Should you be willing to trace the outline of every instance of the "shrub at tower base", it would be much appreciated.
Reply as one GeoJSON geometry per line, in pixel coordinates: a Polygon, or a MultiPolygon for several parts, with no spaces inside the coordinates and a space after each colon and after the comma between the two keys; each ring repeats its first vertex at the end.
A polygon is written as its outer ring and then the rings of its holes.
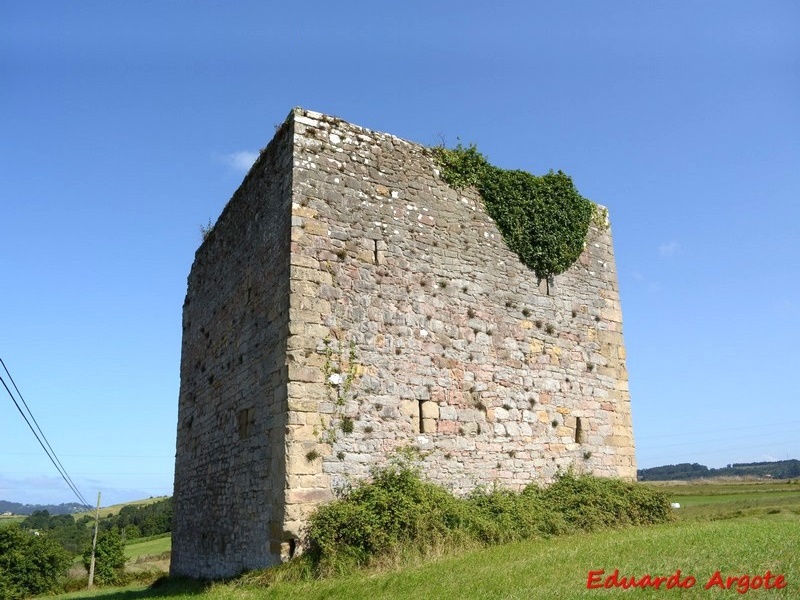
{"type": "Polygon", "coordinates": [[[393,552],[402,552],[413,546],[422,555],[445,543],[449,546],[494,544],[581,531],[592,531],[616,526],[653,524],[671,520],[668,498],[657,490],[633,483],[566,472],[546,489],[531,484],[518,493],[502,489],[478,489],[466,498],[457,498],[441,487],[422,480],[417,469],[405,464],[375,471],[371,481],[355,488],[338,500],[318,509],[310,520],[307,543],[309,549],[305,559],[311,561],[317,574],[347,571],[393,552]]]}

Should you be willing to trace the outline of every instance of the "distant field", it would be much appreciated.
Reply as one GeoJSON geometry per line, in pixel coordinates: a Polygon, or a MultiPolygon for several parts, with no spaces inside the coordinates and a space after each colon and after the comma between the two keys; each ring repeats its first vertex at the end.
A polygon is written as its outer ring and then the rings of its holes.
{"type": "MultiPolygon", "coordinates": [[[[100,515],[102,519],[110,515],[117,515],[124,506],[145,506],[165,499],[169,496],[161,496],[119,504],[118,504],[100,508],[100,515]]],[[[83,516],[95,517],[95,509],[91,510],[72,514],[77,520],[83,516]]]]}
{"type": "Polygon", "coordinates": [[[800,515],[800,482],[793,481],[752,481],[730,482],[647,483],[667,493],[671,501],[680,503],[682,508],[674,512],[680,520],[712,520],[746,516],[755,516],[785,512],[800,515]]]}
{"type": "Polygon", "coordinates": [[[171,550],[171,536],[168,534],[165,535],[148,538],[143,541],[134,540],[126,544],[125,550],[125,554],[128,559],[135,559],[144,556],[155,556],[160,555],[171,550]]]}
{"type": "Polygon", "coordinates": [[[735,581],[730,589],[703,589],[718,569],[723,581],[728,577],[748,576],[762,586],[766,570],[770,570],[772,586],[782,574],[786,586],[781,589],[749,589],[744,597],[800,598],[800,485],[772,482],[766,483],[660,485],[681,507],[674,523],[528,541],[467,552],[393,570],[315,581],[278,583],[267,588],[241,582],[215,584],[206,589],[199,583],[172,581],[152,589],[142,586],[69,595],[61,599],[91,597],[109,600],[134,600],[165,597],[177,600],[260,599],[392,599],[445,598],[485,600],[494,599],[546,599],[687,598],[733,598],[742,596],[735,581]],[[618,569],[620,577],[669,576],[680,570],[683,582],[691,575],[696,581],[690,589],[618,589],[586,589],[590,571],[604,570],[601,580],[618,569]]]}
{"type": "Polygon", "coordinates": [[[0,526],[5,524],[18,523],[22,522],[26,517],[22,515],[14,515],[10,516],[0,516],[0,526]]]}
{"type": "Polygon", "coordinates": [[[129,572],[145,571],[150,572],[156,572],[160,574],[167,574],[169,570],[171,546],[171,536],[167,534],[162,536],[158,536],[140,541],[131,542],[126,545],[125,554],[128,560],[126,568],[129,572]]]}

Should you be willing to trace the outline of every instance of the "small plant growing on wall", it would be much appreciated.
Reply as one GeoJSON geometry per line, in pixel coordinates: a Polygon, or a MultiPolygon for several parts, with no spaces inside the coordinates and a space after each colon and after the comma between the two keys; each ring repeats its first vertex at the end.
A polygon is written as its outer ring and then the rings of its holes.
{"type": "Polygon", "coordinates": [[[214,225],[210,218],[209,219],[206,225],[201,225],[200,230],[202,241],[205,241],[208,237],[213,229],[214,225]]]}
{"type": "Polygon", "coordinates": [[[346,434],[353,432],[353,422],[351,418],[344,415],[346,401],[356,399],[352,389],[356,377],[358,364],[357,359],[355,342],[351,341],[346,347],[339,343],[336,349],[330,338],[325,338],[323,342],[325,358],[322,368],[327,397],[334,406],[334,414],[328,426],[324,427],[320,437],[321,441],[332,444],[337,440],[337,428],[346,434]]]}

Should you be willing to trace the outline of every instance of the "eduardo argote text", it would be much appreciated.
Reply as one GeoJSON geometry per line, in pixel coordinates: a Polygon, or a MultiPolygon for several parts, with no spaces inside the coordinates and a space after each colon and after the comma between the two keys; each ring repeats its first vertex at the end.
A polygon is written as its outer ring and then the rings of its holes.
{"type": "MultiPolygon", "coordinates": [[[[589,571],[586,585],[587,589],[640,588],[667,589],[686,589],[694,587],[698,582],[693,575],[683,575],[680,570],[668,576],[653,576],[646,574],[640,577],[632,576],[620,576],[618,568],[608,575],[604,569],[589,571]]],[[[735,589],[738,593],[743,594],[752,589],[781,589],[786,587],[785,575],[779,574],[774,574],[769,570],[762,574],[751,575],[747,574],[728,576],[724,576],[718,569],[707,580],[703,585],[705,590],[718,589],[728,590],[735,589]]]]}

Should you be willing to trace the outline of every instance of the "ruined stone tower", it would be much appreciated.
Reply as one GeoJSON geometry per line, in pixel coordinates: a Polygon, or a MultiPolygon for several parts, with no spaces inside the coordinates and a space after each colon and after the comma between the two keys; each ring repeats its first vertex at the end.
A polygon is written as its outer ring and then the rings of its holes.
{"type": "Polygon", "coordinates": [[[633,479],[636,471],[620,306],[610,231],[603,223],[592,225],[582,257],[547,290],[507,247],[475,190],[456,191],[443,182],[429,148],[309,111],[294,109],[263,152],[198,249],[189,278],[183,316],[183,340],[175,480],[172,573],[197,577],[221,577],[274,563],[296,552],[308,514],[319,504],[332,499],[335,487],[359,479],[402,447],[421,450],[425,475],[460,494],[484,483],[518,488],[532,482],[549,482],[560,468],[633,479]]]}

